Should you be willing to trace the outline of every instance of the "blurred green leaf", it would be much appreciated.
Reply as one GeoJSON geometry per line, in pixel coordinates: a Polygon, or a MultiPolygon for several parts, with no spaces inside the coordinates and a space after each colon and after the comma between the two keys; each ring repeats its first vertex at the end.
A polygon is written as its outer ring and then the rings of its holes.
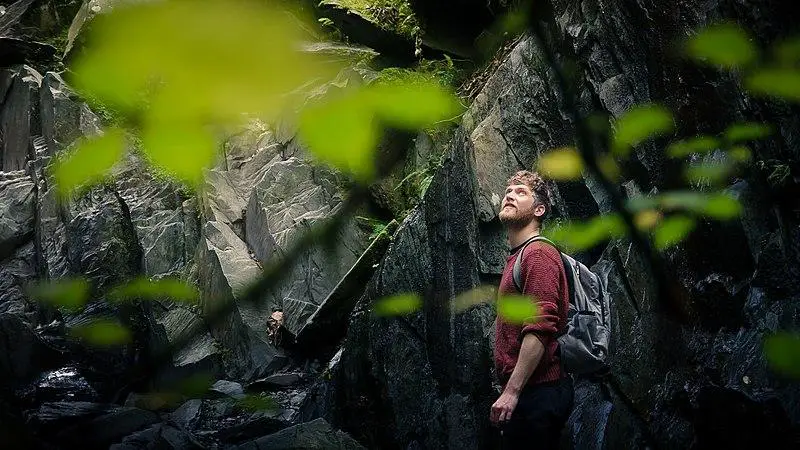
{"type": "Polygon", "coordinates": [[[70,278],[68,279],[61,279],[47,282],[41,282],[33,286],[29,292],[30,297],[41,303],[59,307],[73,313],[82,310],[88,299],[90,287],[88,282],[83,278],[70,278]]]}
{"type": "Polygon", "coordinates": [[[114,346],[124,344],[130,342],[132,336],[130,330],[118,323],[110,320],[100,319],[89,324],[73,328],[72,334],[84,340],[90,344],[100,347],[114,346]]]}
{"type": "Polygon", "coordinates": [[[145,300],[170,299],[175,301],[191,303],[196,303],[199,298],[199,292],[197,288],[177,279],[171,278],[166,278],[158,280],[151,280],[145,277],[141,277],[125,284],[115,287],[109,294],[109,298],[116,301],[133,300],[141,299],[145,300]]]}
{"type": "Polygon", "coordinates": [[[366,183],[372,180],[376,174],[375,148],[378,142],[379,134],[369,102],[364,101],[364,97],[357,94],[351,94],[346,96],[333,98],[306,108],[301,114],[298,133],[301,139],[309,148],[315,157],[351,175],[359,181],[366,183]]]}
{"type": "Polygon", "coordinates": [[[607,239],[623,236],[625,229],[625,225],[621,218],[616,214],[603,214],[583,222],[574,221],[562,223],[555,226],[549,230],[545,230],[542,234],[562,246],[564,250],[573,251],[580,251],[588,249],[607,239]]]}
{"type": "Polygon", "coordinates": [[[173,123],[161,121],[150,125],[144,130],[142,138],[143,148],[149,162],[167,174],[189,186],[198,187],[202,182],[205,170],[213,165],[217,152],[216,144],[213,135],[201,127],[189,123],[185,127],[173,123]]]}
{"type": "Polygon", "coordinates": [[[497,292],[496,287],[489,285],[485,286],[481,286],[462,293],[458,295],[452,300],[451,304],[453,312],[462,312],[475,305],[492,302],[495,297],[497,292]]]}
{"type": "Polygon", "coordinates": [[[645,230],[653,228],[661,219],[662,215],[659,211],[652,209],[646,209],[641,211],[640,211],[634,215],[634,222],[639,230],[645,230]]]}
{"type": "Polygon", "coordinates": [[[715,194],[712,194],[707,200],[702,212],[706,215],[716,219],[725,220],[736,218],[741,214],[743,207],[739,201],[729,193],[719,193],[715,194]]]}
{"type": "Polygon", "coordinates": [[[791,36],[776,43],[773,47],[775,59],[783,65],[791,65],[800,62],[800,36],[791,36]]]}
{"type": "Polygon", "coordinates": [[[745,83],[746,88],[752,93],[794,102],[800,101],[800,71],[792,69],[778,68],[764,68],[758,70],[747,76],[745,83]]]}
{"type": "Polygon", "coordinates": [[[666,217],[654,230],[654,235],[655,247],[659,250],[664,250],[677,244],[681,241],[695,228],[696,224],[695,220],[690,217],[679,215],[666,217]]]}
{"type": "Polygon", "coordinates": [[[125,148],[125,139],[123,130],[116,128],[108,128],[103,135],[96,137],[79,139],[74,150],[69,151],[62,157],[58,157],[54,166],[54,174],[57,190],[61,197],[66,197],[80,191],[80,187],[90,185],[104,179],[113,167],[120,159],[125,148]]]}
{"type": "Polygon", "coordinates": [[[609,154],[605,154],[598,157],[598,167],[603,176],[605,176],[608,180],[613,182],[618,181],[621,175],[621,171],[613,155],[609,154]]]}
{"type": "Polygon", "coordinates": [[[141,109],[143,98],[169,104],[176,117],[211,118],[224,121],[240,121],[243,113],[259,114],[268,119],[285,107],[285,94],[318,79],[328,79],[346,64],[344,56],[326,57],[322,53],[306,51],[301,45],[308,31],[319,27],[313,19],[296,8],[290,10],[288,2],[233,2],[220,0],[192,1],[175,0],[167,2],[138,2],[115,6],[113,13],[97,16],[86,34],[87,47],[72,64],[72,86],[104,103],[126,111],[141,109]],[[141,24],[147,24],[148,33],[141,33],[141,24]],[[161,96],[171,98],[170,102],[158,101],[161,96]]]}
{"type": "Polygon", "coordinates": [[[713,161],[690,164],[685,170],[686,181],[698,183],[703,183],[718,184],[726,180],[731,174],[734,168],[732,163],[725,161],[713,161]]]}
{"type": "Polygon", "coordinates": [[[210,389],[216,381],[215,377],[211,373],[205,372],[201,372],[186,377],[178,382],[174,389],[175,393],[190,398],[199,398],[205,395],[210,389]]]}
{"type": "Polygon", "coordinates": [[[672,131],[674,126],[672,116],[668,109],[660,105],[652,104],[648,105],[638,105],[633,107],[617,120],[612,149],[616,155],[626,156],[632,147],[647,139],[666,134],[672,131]]]}
{"type": "Polygon", "coordinates": [[[720,148],[720,142],[716,138],[709,136],[699,136],[689,139],[675,142],[669,145],[667,152],[668,156],[675,158],[685,157],[693,153],[704,153],[715,149],[720,148]]]}
{"type": "Polygon", "coordinates": [[[751,40],[749,35],[739,26],[733,23],[721,23],[707,27],[699,32],[696,36],[690,38],[687,44],[687,54],[699,62],[728,69],[745,66],[751,63],[758,55],[758,50],[751,40]]]}
{"type": "Polygon", "coordinates": [[[728,142],[733,143],[740,143],[738,142],[760,139],[769,136],[772,132],[772,127],[763,123],[748,122],[746,123],[736,123],[728,127],[725,132],[725,137],[728,142]]]}
{"type": "Polygon", "coordinates": [[[537,170],[544,174],[548,178],[556,180],[574,180],[580,178],[583,170],[583,161],[576,148],[570,147],[565,147],[548,151],[540,156],[537,162],[537,170]]]}
{"type": "Polygon", "coordinates": [[[498,298],[497,305],[497,311],[498,315],[508,322],[514,324],[533,323],[538,320],[539,312],[534,299],[529,296],[519,295],[502,295],[498,298]]]}
{"type": "Polygon", "coordinates": [[[426,128],[442,121],[455,118],[462,112],[463,108],[452,93],[444,89],[439,83],[421,78],[406,77],[407,79],[390,83],[380,83],[368,86],[366,90],[367,100],[371,105],[378,118],[384,123],[394,127],[413,130],[426,128]]]}
{"type": "Polygon", "coordinates": [[[252,412],[267,411],[273,411],[278,409],[278,404],[273,397],[262,395],[246,395],[246,396],[236,401],[236,402],[239,407],[252,412]]]}
{"type": "Polygon", "coordinates": [[[750,150],[746,147],[742,146],[736,146],[730,149],[729,149],[727,153],[732,160],[740,163],[749,162],[752,158],[752,154],[750,150]]]}
{"type": "Polygon", "coordinates": [[[718,193],[710,194],[688,191],[672,191],[656,197],[657,204],[665,209],[686,210],[702,215],[717,219],[724,220],[735,218],[740,214],[742,207],[738,200],[728,193],[718,193]]]}
{"type": "Polygon", "coordinates": [[[419,295],[412,293],[405,293],[383,298],[375,302],[373,306],[373,312],[375,315],[385,317],[410,314],[418,311],[423,304],[419,295]]]}
{"type": "Polygon", "coordinates": [[[800,334],[787,332],[779,332],[768,336],[764,339],[763,348],[766,360],[771,369],[780,374],[793,378],[800,379],[800,334]]]}

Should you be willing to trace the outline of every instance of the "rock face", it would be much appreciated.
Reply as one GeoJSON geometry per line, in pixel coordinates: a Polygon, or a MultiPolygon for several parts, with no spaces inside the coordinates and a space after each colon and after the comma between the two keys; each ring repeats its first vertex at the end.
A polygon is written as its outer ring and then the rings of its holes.
{"type": "MultiPolygon", "coordinates": [[[[338,402],[325,417],[369,445],[392,448],[490,447],[496,438],[488,425],[489,406],[497,394],[492,392],[490,363],[493,311],[481,306],[457,315],[449,311],[448,300],[454,295],[486,282],[496,282],[506,253],[496,212],[506,178],[515,170],[532,167],[541,152],[573,143],[575,135],[553,74],[546,70],[542,49],[527,35],[504,57],[466,113],[449,152],[421,207],[407,217],[353,316],[332,387],[338,402]],[[383,296],[408,291],[420,293],[425,300],[423,311],[404,318],[380,319],[369,314],[370,304],[383,296]],[[372,412],[367,420],[353,410],[372,412]]],[[[741,449],[751,444],[750,435],[762,425],[775,432],[768,438],[776,445],[795,445],[799,420],[796,388],[768,369],[760,345],[769,332],[797,329],[798,290],[793,276],[781,276],[767,267],[785,267],[789,275],[798,273],[797,233],[796,202],[785,196],[793,187],[770,188],[753,172],[730,186],[748,210],[736,222],[703,221],[684,243],[666,253],[668,279],[685,298],[686,318],[667,317],[645,269],[647,262],[630,243],[620,240],[575,256],[608,276],[614,303],[614,348],[611,379],[604,381],[579,380],[576,407],[563,442],[576,448],[616,448],[622,446],[673,448],[705,448],[718,441],[741,449]],[[762,201],[771,189],[778,205],[762,201]],[[715,401],[728,406],[724,411],[711,408],[715,401]]],[[[548,17],[559,54],[578,59],[578,106],[583,111],[598,109],[617,117],[639,102],[659,101],[674,109],[681,136],[720,130],[743,117],[769,117],[779,124],[778,136],[768,142],[754,144],[760,154],[798,160],[794,138],[799,122],[785,111],[743,96],[729,79],[668,57],[665,43],[721,15],[722,7],[678,5],[663,9],[653,4],[630,5],[615,1],[555,2],[548,17]],[[699,88],[710,79],[725,87],[725,96],[699,88]]],[[[678,186],[680,167],[663,157],[664,141],[641,145],[624,170],[626,196],[678,186]]],[[[584,219],[611,208],[606,195],[593,179],[553,185],[556,218],[584,219]]],[[[778,8],[765,16],[741,18],[766,42],[789,27],[778,8]]]]}

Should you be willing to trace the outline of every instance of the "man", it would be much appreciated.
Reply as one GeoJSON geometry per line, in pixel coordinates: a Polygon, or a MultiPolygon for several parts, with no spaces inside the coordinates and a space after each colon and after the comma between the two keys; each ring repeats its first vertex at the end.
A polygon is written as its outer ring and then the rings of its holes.
{"type": "MultiPolygon", "coordinates": [[[[496,339],[494,358],[498,376],[503,387],[502,393],[491,408],[490,420],[502,429],[503,449],[556,449],[565,423],[573,407],[573,388],[571,379],[560,367],[557,338],[566,326],[569,298],[566,274],[558,250],[548,243],[537,241],[526,246],[521,265],[521,282],[522,294],[530,297],[538,307],[539,314],[534,320],[520,324],[508,323],[498,316],[495,323],[496,339]]],[[[507,229],[510,252],[499,286],[499,294],[519,294],[514,285],[512,271],[515,258],[527,240],[539,234],[542,223],[549,212],[549,192],[542,178],[536,173],[521,171],[510,177],[498,216],[507,229]]]]}

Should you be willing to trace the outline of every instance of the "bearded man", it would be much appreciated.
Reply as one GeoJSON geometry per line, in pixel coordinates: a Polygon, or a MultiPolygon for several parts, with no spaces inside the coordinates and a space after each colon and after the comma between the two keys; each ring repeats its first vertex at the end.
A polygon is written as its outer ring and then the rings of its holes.
{"type": "Polygon", "coordinates": [[[537,306],[538,316],[523,323],[510,323],[498,315],[495,324],[494,362],[503,391],[491,408],[490,421],[502,429],[503,449],[557,449],[562,431],[573,407],[574,397],[572,379],[560,366],[557,337],[565,330],[569,305],[568,281],[559,251],[548,243],[536,241],[526,245],[529,240],[539,235],[543,222],[550,211],[550,194],[544,181],[536,172],[520,171],[509,178],[498,216],[506,228],[510,250],[499,286],[499,295],[514,294],[527,296],[537,306]],[[524,249],[521,264],[521,293],[516,289],[513,280],[513,265],[518,253],[524,249]]]}

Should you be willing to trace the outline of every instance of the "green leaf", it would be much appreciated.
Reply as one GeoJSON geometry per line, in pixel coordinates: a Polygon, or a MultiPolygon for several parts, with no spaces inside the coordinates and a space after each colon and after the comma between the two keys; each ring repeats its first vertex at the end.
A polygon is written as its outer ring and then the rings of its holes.
{"type": "Polygon", "coordinates": [[[800,61],[800,36],[791,36],[793,37],[786,38],[776,43],[773,48],[773,52],[776,60],[784,65],[791,65],[800,61]]]}
{"type": "Polygon", "coordinates": [[[717,219],[725,220],[737,217],[741,213],[742,207],[738,200],[728,193],[706,194],[697,192],[683,191],[672,191],[655,198],[658,204],[663,209],[685,210],[717,219]]]}
{"type": "Polygon", "coordinates": [[[442,87],[439,83],[422,79],[416,80],[410,79],[391,83],[381,83],[367,87],[366,91],[373,110],[378,118],[386,124],[394,127],[412,130],[423,129],[442,121],[455,118],[462,112],[463,108],[454,95],[442,87]]]}
{"type": "Polygon", "coordinates": [[[763,345],[764,354],[770,368],[776,372],[795,379],[800,379],[800,334],[787,332],[778,332],[765,338],[763,345]]]}
{"type": "Polygon", "coordinates": [[[744,163],[750,161],[752,158],[752,154],[750,150],[746,147],[742,146],[736,146],[727,151],[728,156],[735,162],[744,163]]]}
{"type": "Polygon", "coordinates": [[[745,86],[751,93],[794,102],[800,102],[800,71],[792,69],[778,68],[764,68],[756,71],[749,75],[745,80],[745,86]]]}
{"type": "Polygon", "coordinates": [[[621,175],[621,171],[618,164],[613,155],[609,154],[605,154],[600,156],[599,156],[597,161],[600,172],[610,181],[618,181],[621,175]]]}
{"type": "Polygon", "coordinates": [[[696,164],[690,164],[685,170],[685,175],[688,182],[718,184],[723,182],[728,179],[734,168],[730,162],[724,161],[717,161],[713,162],[704,162],[696,164]]]}
{"type": "Polygon", "coordinates": [[[751,122],[747,122],[745,123],[737,123],[728,127],[725,132],[725,137],[728,142],[733,143],[737,143],[745,141],[760,139],[770,135],[772,132],[772,127],[766,124],[751,122]]]}
{"type": "Polygon", "coordinates": [[[123,130],[113,127],[106,130],[103,135],[91,138],[83,138],[78,141],[76,148],[57,160],[54,166],[54,174],[56,185],[59,195],[63,198],[79,192],[84,188],[103,180],[118,161],[122,155],[125,147],[125,139],[123,130]]]}
{"type": "Polygon", "coordinates": [[[462,312],[475,305],[491,302],[495,297],[497,291],[496,287],[489,285],[485,286],[481,286],[462,293],[458,295],[452,300],[451,304],[453,312],[462,312]]]}
{"type": "Polygon", "coordinates": [[[720,142],[716,138],[709,136],[698,136],[693,138],[672,143],[667,150],[668,157],[679,158],[687,156],[693,153],[703,153],[720,148],[720,142]]]}
{"type": "Polygon", "coordinates": [[[702,212],[706,215],[716,219],[725,220],[736,218],[741,214],[743,208],[740,202],[730,194],[726,193],[719,193],[711,196],[707,199],[702,212]]]}
{"type": "Polygon", "coordinates": [[[645,209],[635,214],[634,219],[635,224],[638,229],[644,230],[653,228],[661,219],[662,215],[659,211],[651,209],[645,209]]]}
{"type": "Polygon", "coordinates": [[[176,301],[190,303],[196,303],[199,298],[199,291],[194,287],[180,280],[172,278],[168,278],[152,281],[145,277],[141,277],[126,284],[114,288],[109,294],[109,298],[116,301],[120,301],[142,299],[146,300],[169,299],[176,301]]]}
{"type": "Polygon", "coordinates": [[[534,299],[529,296],[519,295],[502,295],[498,298],[497,305],[497,314],[507,322],[515,324],[532,323],[538,319],[539,311],[534,299]]]}
{"type": "Polygon", "coordinates": [[[58,307],[74,313],[82,310],[88,299],[90,287],[88,282],[82,278],[75,278],[73,279],[61,279],[48,282],[43,282],[36,285],[30,289],[29,295],[38,302],[58,307]]]}
{"type": "Polygon", "coordinates": [[[617,120],[612,149],[616,155],[626,156],[629,152],[631,147],[635,146],[647,139],[666,134],[672,131],[674,126],[671,112],[661,105],[652,104],[635,106],[617,120]]]}
{"type": "Polygon", "coordinates": [[[246,396],[237,400],[236,402],[239,407],[252,412],[267,411],[273,411],[278,409],[278,404],[273,397],[258,395],[246,395],[246,396]]]}
{"type": "Polygon", "coordinates": [[[163,121],[150,124],[144,131],[142,137],[143,149],[150,163],[170,176],[191,187],[197,188],[202,182],[205,170],[212,166],[217,154],[217,149],[214,136],[202,127],[189,123],[183,126],[168,122],[163,121]]]}
{"type": "Polygon", "coordinates": [[[540,156],[537,162],[537,169],[547,177],[556,180],[574,180],[580,178],[583,170],[583,161],[576,148],[566,147],[548,151],[540,156]]]}
{"type": "Polygon", "coordinates": [[[687,53],[697,61],[726,69],[746,66],[755,60],[758,55],[758,49],[751,41],[750,35],[737,25],[732,23],[720,23],[705,28],[698,34],[690,39],[687,44],[687,53]]]}
{"type": "Polygon", "coordinates": [[[86,325],[73,328],[72,334],[95,346],[104,347],[114,346],[124,344],[130,342],[132,336],[130,330],[118,323],[113,321],[101,319],[86,325]]]}
{"type": "Polygon", "coordinates": [[[385,317],[410,314],[416,312],[421,307],[422,303],[420,296],[413,293],[405,293],[379,299],[373,306],[373,313],[378,316],[385,317]]]}
{"type": "Polygon", "coordinates": [[[555,242],[562,246],[564,250],[573,251],[582,251],[593,247],[602,241],[615,237],[619,237],[623,235],[625,231],[625,225],[621,218],[616,214],[603,214],[584,222],[567,222],[557,225],[550,230],[546,230],[542,233],[555,242]]]}
{"type": "Polygon", "coordinates": [[[655,247],[659,250],[664,250],[673,246],[680,242],[695,228],[696,224],[695,220],[686,216],[678,215],[668,217],[663,220],[654,231],[654,235],[655,247]]]}
{"type": "Polygon", "coordinates": [[[379,135],[370,104],[361,95],[351,94],[343,97],[333,98],[308,107],[301,113],[298,133],[301,139],[317,159],[333,166],[351,175],[359,181],[367,183],[374,179],[376,172],[375,151],[379,135]]]}

